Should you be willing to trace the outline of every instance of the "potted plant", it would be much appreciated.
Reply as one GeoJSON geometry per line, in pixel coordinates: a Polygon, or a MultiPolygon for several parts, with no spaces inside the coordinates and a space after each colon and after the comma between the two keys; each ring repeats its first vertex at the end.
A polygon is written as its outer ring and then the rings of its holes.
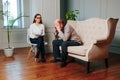
{"type": "Polygon", "coordinates": [[[66,20],[76,20],[77,18],[78,13],[79,15],[79,10],[74,10],[70,11],[67,11],[65,16],[66,18],[66,20]]]}
{"type": "Polygon", "coordinates": [[[14,48],[12,47],[11,46],[11,33],[14,26],[14,23],[18,20],[23,17],[27,17],[29,16],[24,16],[20,14],[20,15],[14,18],[15,17],[11,15],[8,7],[9,7],[10,4],[9,4],[8,0],[3,4],[5,5],[5,9],[4,10],[6,11],[0,11],[0,13],[4,16],[2,17],[6,17],[7,23],[6,30],[7,28],[7,37],[8,47],[4,49],[4,52],[6,57],[10,57],[14,55],[13,54],[14,50],[13,52],[14,48]]]}

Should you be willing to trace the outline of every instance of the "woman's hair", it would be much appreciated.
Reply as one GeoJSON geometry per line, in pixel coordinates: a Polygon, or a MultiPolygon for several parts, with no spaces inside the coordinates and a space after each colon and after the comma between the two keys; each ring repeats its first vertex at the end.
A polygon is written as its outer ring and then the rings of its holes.
{"type": "Polygon", "coordinates": [[[36,22],[35,18],[38,16],[40,16],[40,22],[42,25],[42,19],[41,14],[37,13],[34,17],[33,23],[34,23],[36,22]]]}

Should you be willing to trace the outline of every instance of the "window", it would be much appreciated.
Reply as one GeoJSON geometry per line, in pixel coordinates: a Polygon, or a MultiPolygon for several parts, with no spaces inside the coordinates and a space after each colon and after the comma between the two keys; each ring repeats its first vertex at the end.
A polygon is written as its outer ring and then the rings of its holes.
{"type": "MultiPolygon", "coordinates": [[[[6,28],[8,22],[6,21],[11,19],[14,18],[15,18],[20,15],[21,11],[21,0],[2,0],[3,2],[3,12],[5,13],[7,11],[9,16],[10,17],[8,17],[4,15],[4,28],[6,28]]],[[[21,27],[22,23],[22,19],[20,19],[16,21],[14,25],[14,28],[23,28],[21,27]],[[21,25],[20,26],[20,24],[21,24],[21,25]]]]}

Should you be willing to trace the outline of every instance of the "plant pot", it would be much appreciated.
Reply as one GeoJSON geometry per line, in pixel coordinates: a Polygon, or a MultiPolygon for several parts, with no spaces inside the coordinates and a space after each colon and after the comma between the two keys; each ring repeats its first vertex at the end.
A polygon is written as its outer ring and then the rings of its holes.
{"type": "Polygon", "coordinates": [[[5,56],[8,57],[12,57],[13,55],[14,48],[5,48],[4,51],[5,56]]]}

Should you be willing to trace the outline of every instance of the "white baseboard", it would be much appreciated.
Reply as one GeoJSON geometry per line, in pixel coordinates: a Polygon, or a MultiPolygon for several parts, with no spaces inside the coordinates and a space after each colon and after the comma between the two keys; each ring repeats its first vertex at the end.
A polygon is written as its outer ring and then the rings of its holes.
{"type": "Polygon", "coordinates": [[[114,45],[116,44],[112,45],[111,45],[110,49],[110,53],[115,53],[120,54],[120,45],[116,45],[118,44],[114,45]]]}

